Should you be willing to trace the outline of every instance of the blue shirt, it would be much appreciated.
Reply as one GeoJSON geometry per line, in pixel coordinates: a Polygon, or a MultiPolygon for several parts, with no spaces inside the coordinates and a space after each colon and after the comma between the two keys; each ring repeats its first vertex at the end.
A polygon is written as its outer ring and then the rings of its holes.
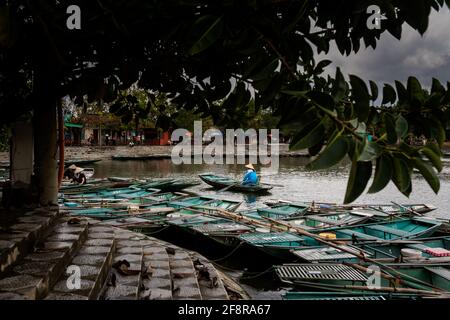
{"type": "Polygon", "coordinates": [[[242,184],[246,185],[249,184],[257,184],[258,180],[256,172],[253,170],[249,170],[245,173],[242,184]]]}

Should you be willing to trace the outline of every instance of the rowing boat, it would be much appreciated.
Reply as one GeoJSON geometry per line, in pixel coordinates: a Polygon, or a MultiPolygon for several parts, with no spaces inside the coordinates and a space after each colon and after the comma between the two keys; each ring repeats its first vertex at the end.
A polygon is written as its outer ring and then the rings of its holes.
{"type": "Polygon", "coordinates": [[[265,193],[274,188],[270,185],[266,184],[254,184],[244,185],[239,181],[225,176],[221,176],[212,174],[199,174],[200,179],[209,185],[217,189],[221,189],[228,188],[227,190],[247,193],[265,193]]]}
{"type": "Polygon", "coordinates": [[[116,155],[112,156],[112,159],[115,160],[123,161],[134,160],[144,160],[163,159],[170,158],[170,155],[166,154],[152,154],[148,155],[116,155]]]}
{"type": "MultiPolygon", "coordinates": [[[[281,281],[296,286],[338,291],[352,289],[356,292],[370,292],[373,285],[371,276],[375,269],[368,269],[367,266],[351,264],[319,263],[321,264],[288,264],[275,266],[275,271],[281,281]]],[[[376,291],[387,292],[401,288],[411,288],[430,292],[435,289],[447,292],[450,291],[450,264],[444,265],[430,265],[424,266],[422,265],[404,264],[387,264],[383,265],[383,272],[392,278],[401,277],[402,282],[396,281],[394,287],[391,278],[381,277],[378,278],[379,282],[376,291]]]]}
{"type": "Polygon", "coordinates": [[[239,207],[242,202],[241,201],[231,200],[218,199],[213,197],[201,196],[193,197],[186,198],[179,200],[173,201],[169,201],[168,204],[170,206],[179,209],[197,206],[205,206],[213,208],[219,208],[225,210],[231,211],[235,211],[239,207]]]}
{"type": "Polygon", "coordinates": [[[284,200],[277,200],[275,201],[266,201],[265,204],[270,207],[274,207],[286,205],[308,205],[310,213],[322,213],[340,211],[355,211],[364,210],[375,211],[386,214],[385,216],[411,213],[411,210],[419,214],[425,214],[437,209],[436,207],[430,204],[403,204],[399,205],[391,204],[359,204],[343,205],[334,203],[316,202],[300,202],[284,200]]]}
{"type": "Polygon", "coordinates": [[[423,298],[419,294],[395,293],[355,293],[350,291],[346,292],[334,292],[330,291],[326,292],[299,292],[295,291],[293,292],[287,292],[281,295],[283,300],[298,300],[313,301],[322,300],[331,301],[329,300],[338,301],[366,301],[399,300],[407,299],[410,300],[415,300],[423,298]]]}
{"type": "Polygon", "coordinates": [[[305,238],[299,236],[293,233],[285,232],[251,232],[249,233],[245,233],[239,236],[239,239],[244,242],[251,247],[256,248],[266,253],[275,258],[285,260],[292,260],[293,256],[291,251],[298,248],[302,248],[308,245],[305,241],[305,238]]]}
{"type": "Polygon", "coordinates": [[[280,204],[265,208],[261,208],[257,209],[258,213],[262,216],[274,219],[286,219],[298,216],[304,215],[308,211],[309,205],[300,203],[292,204],[288,204],[280,203],[280,204]]]}
{"type": "Polygon", "coordinates": [[[323,229],[324,232],[330,233],[334,234],[337,238],[351,238],[355,244],[359,240],[376,242],[382,240],[393,240],[422,238],[430,236],[440,227],[441,223],[430,219],[416,218],[401,219],[393,221],[371,223],[347,227],[342,227],[323,229]]]}
{"type": "Polygon", "coordinates": [[[286,223],[295,227],[299,227],[306,230],[310,231],[342,226],[348,226],[352,225],[361,224],[367,221],[373,217],[370,215],[361,215],[355,214],[351,212],[344,212],[340,213],[329,213],[325,214],[311,215],[300,217],[291,217],[284,219],[286,223]]]}
{"type": "Polygon", "coordinates": [[[100,159],[68,159],[64,161],[64,165],[67,166],[73,165],[82,166],[90,164],[93,164],[98,162],[102,160],[100,159]]]}

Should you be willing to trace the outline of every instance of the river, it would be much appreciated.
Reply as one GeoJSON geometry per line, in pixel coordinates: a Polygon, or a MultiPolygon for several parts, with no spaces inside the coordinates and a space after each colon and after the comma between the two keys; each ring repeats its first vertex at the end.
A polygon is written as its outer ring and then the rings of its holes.
{"type": "MultiPolygon", "coordinates": [[[[306,170],[305,165],[309,159],[300,157],[294,158],[280,158],[279,172],[270,174],[262,174],[261,182],[276,184],[284,187],[274,187],[269,195],[259,196],[250,196],[228,191],[218,192],[204,183],[190,189],[188,189],[201,195],[210,195],[242,201],[241,209],[263,206],[265,201],[280,199],[295,201],[342,202],[344,198],[351,163],[347,161],[327,170],[315,171],[306,170]]],[[[197,178],[198,174],[211,172],[241,179],[244,171],[243,165],[173,165],[170,159],[144,161],[124,161],[104,160],[94,165],[96,177],[118,176],[123,177],[150,177],[197,178]]],[[[230,260],[220,261],[222,269],[229,275],[238,280],[243,287],[253,299],[281,299],[281,293],[288,289],[277,281],[273,272],[259,274],[272,264],[264,258],[260,259],[256,257],[236,253],[230,260]],[[233,258],[240,265],[252,264],[253,260],[257,261],[257,272],[248,274],[233,266],[233,258]]],[[[413,191],[408,198],[401,194],[392,182],[378,194],[364,194],[355,202],[362,203],[389,203],[393,201],[399,203],[425,203],[434,205],[439,208],[428,215],[450,218],[450,165],[447,161],[443,170],[440,174],[441,182],[441,188],[438,196],[434,193],[423,178],[417,174],[413,174],[413,191]]],[[[211,259],[226,256],[229,252],[220,252],[215,249],[208,249],[206,243],[199,244],[198,239],[187,239],[178,234],[170,234],[166,236],[159,234],[157,236],[191,250],[198,251],[211,259]]]]}
{"type": "MultiPolygon", "coordinates": [[[[311,171],[304,169],[308,159],[303,157],[286,158],[281,158],[278,173],[261,174],[261,182],[282,185],[273,188],[270,194],[262,196],[248,196],[230,191],[218,192],[204,183],[188,190],[204,195],[212,195],[230,199],[235,199],[243,201],[241,209],[263,206],[265,201],[279,199],[295,201],[335,202],[342,203],[345,193],[350,168],[349,163],[344,161],[341,164],[327,170],[311,171]]],[[[104,160],[94,165],[96,178],[112,176],[127,177],[148,177],[197,178],[198,174],[211,172],[241,179],[244,171],[243,165],[174,165],[169,158],[160,160],[134,161],[124,161],[104,160]]],[[[401,194],[392,182],[380,193],[372,194],[365,193],[357,199],[356,203],[389,203],[393,201],[399,203],[423,203],[432,204],[439,208],[429,215],[450,218],[450,164],[446,161],[444,168],[440,174],[441,186],[439,194],[434,193],[423,178],[419,174],[413,173],[413,190],[409,198],[401,194]]]]}

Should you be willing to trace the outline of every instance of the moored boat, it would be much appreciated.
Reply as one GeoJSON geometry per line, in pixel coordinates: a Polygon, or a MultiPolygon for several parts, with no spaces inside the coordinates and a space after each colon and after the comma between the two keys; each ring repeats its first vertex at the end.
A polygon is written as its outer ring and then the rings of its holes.
{"type": "Polygon", "coordinates": [[[64,161],[64,165],[67,166],[69,166],[73,164],[78,166],[82,166],[90,164],[93,164],[101,161],[101,159],[68,159],[64,161]]]}
{"type": "Polygon", "coordinates": [[[298,216],[304,215],[308,211],[309,207],[308,205],[300,203],[292,204],[286,204],[282,203],[282,204],[275,205],[271,207],[263,208],[258,208],[257,210],[260,215],[266,217],[276,219],[286,219],[298,216]]]}
{"type": "Polygon", "coordinates": [[[412,264],[386,264],[378,266],[369,266],[350,264],[320,263],[318,264],[288,264],[275,266],[275,271],[281,281],[300,287],[311,287],[323,290],[339,291],[346,290],[352,290],[356,292],[390,292],[402,292],[402,288],[417,289],[424,294],[435,295],[442,294],[450,291],[450,264],[444,265],[427,265],[427,266],[412,264]],[[379,282],[375,288],[372,283],[371,275],[375,270],[381,270],[386,276],[378,278],[379,282]],[[392,281],[399,278],[402,281],[392,281]]]}
{"type": "Polygon", "coordinates": [[[239,181],[225,176],[221,176],[212,174],[199,174],[200,179],[209,185],[217,189],[223,189],[227,188],[227,190],[248,193],[263,193],[267,192],[273,188],[271,185],[265,184],[254,184],[244,185],[239,181]]]}

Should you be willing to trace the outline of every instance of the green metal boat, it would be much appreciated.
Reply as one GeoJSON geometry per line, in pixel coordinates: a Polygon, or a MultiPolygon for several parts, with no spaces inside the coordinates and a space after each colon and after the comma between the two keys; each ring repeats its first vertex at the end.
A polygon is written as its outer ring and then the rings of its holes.
{"type": "Polygon", "coordinates": [[[276,258],[286,260],[293,260],[294,257],[290,251],[307,246],[308,244],[304,238],[295,234],[286,232],[257,232],[251,233],[245,233],[239,236],[239,239],[247,244],[252,247],[254,247],[276,258]]]}
{"type": "Polygon", "coordinates": [[[341,213],[329,213],[325,214],[309,215],[301,217],[297,217],[285,218],[284,222],[295,227],[299,227],[308,231],[315,230],[320,230],[328,228],[353,225],[365,223],[372,218],[372,215],[362,215],[356,214],[349,212],[343,212],[341,213]]]}
{"type": "Polygon", "coordinates": [[[287,292],[281,295],[283,300],[294,300],[315,301],[319,300],[326,301],[369,301],[392,300],[418,300],[424,298],[419,295],[415,294],[397,293],[355,293],[350,291],[346,292],[315,292],[313,291],[309,292],[305,292],[287,292]]]}
{"type": "Polygon", "coordinates": [[[412,214],[411,210],[419,214],[425,214],[437,209],[436,207],[430,204],[357,204],[345,205],[333,203],[315,202],[300,202],[284,200],[278,200],[276,201],[268,201],[264,203],[270,207],[274,207],[286,205],[305,205],[309,207],[309,212],[312,214],[321,213],[349,211],[364,212],[373,212],[374,211],[378,213],[382,216],[389,216],[403,214],[412,214]]]}
{"type": "Polygon", "coordinates": [[[148,155],[116,155],[112,156],[112,159],[115,160],[123,161],[134,160],[153,160],[170,158],[171,157],[170,154],[150,154],[148,155]]]}
{"type": "Polygon", "coordinates": [[[96,163],[101,161],[101,159],[68,159],[64,161],[64,165],[67,166],[73,165],[82,166],[96,163]]]}
{"type": "Polygon", "coordinates": [[[223,209],[223,210],[234,211],[241,205],[242,201],[230,200],[218,199],[213,197],[201,196],[191,197],[179,200],[173,201],[168,201],[168,205],[178,209],[197,206],[204,206],[223,209]]]}
{"type": "Polygon", "coordinates": [[[371,241],[376,242],[382,240],[393,240],[422,238],[430,236],[439,228],[441,224],[440,222],[428,219],[416,218],[409,218],[392,221],[372,223],[347,227],[342,227],[323,229],[322,231],[335,234],[338,239],[352,239],[354,243],[365,241],[371,241]]]}
{"type": "Polygon", "coordinates": [[[370,292],[371,286],[377,286],[376,292],[389,292],[394,285],[398,288],[409,288],[431,292],[436,289],[442,293],[450,292],[450,264],[444,265],[427,265],[427,266],[412,264],[389,264],[381,265],[381,269],[377,266],[324,263],[316,264],[287,264],[279,266],[275,266],[275,271],[281,281],[295,286],[304,287],[312,287],[318,289],[336,291],[347,290],[351,289],[355,292],[370,292]],[[390,275],[394,279],[401,279],[403,282],[393,281],[384,277],[378,277],[379,283],[374,283],[372,277],[374,270],[381,270],[386,274],[390,275]]]}
{"type": "Polygon", "coordinates": [[[298,203],[294,204],[280,204],[265,208],[261,208],[257,209],[258,213],[262,216],[274,219],[286,219],[298,216],[304,215],[308,211],[309,205],[305,204],[298,203]]]}
{"type": "Polygon", "coordinates": [[[243,185],[240,181],[224,176],[217,175],[213,174],[199,174],[200,179],[209,185],[217,189],[223,189],[227,188],[227,190],[239,192],[250,193],[266,193],[273,188],[271,185],[258,183],[258,184],[243,185]]]}

